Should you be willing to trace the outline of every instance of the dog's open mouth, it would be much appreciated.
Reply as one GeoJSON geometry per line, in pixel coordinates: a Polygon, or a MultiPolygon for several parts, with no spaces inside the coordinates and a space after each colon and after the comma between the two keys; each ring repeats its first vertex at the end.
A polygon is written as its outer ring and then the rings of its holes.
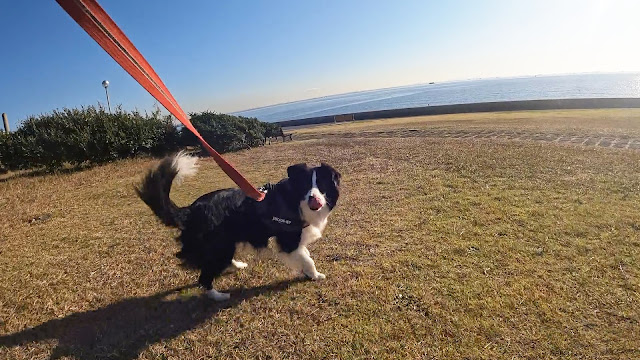
{"type": "Polygon", "coordinates": [[[314,196],[310,198],[308,202],[309,208],[314,211],[317,211],[322,208],[323,204],[320,198],[314,196]]]}

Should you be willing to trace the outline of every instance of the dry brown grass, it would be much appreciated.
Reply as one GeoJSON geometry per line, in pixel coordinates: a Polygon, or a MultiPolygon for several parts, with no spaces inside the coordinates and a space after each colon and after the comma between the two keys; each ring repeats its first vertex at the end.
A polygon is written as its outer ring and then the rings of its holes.
{"type": "MultiPolygon", "coordinates": [[[[501,141],[410,138],[348,139],[337,137],[280,144],[228,156],[254,184],[280,179],[291,162],[330,162],[344,174],[343,196],[323,239],[310,249],[320,270],[329,276],[323,283],[295,281],[283,265],[268,259],[260,261],[253,255],[241,256],[251,267],[217,281],[218,289],[233,291],[231,303],[214,304],[191,287],[197,274],[179,268],[174,257],[173,230],[162,227],[135,196],[131,187],[154,160],[124,161],[68,175],[14,178],[0,183],[0,235],[0,358],[21,359],[63,357],[86,359],[110,357],[156,359],[243,358],[476,358],[493,359],[640,358],[640,153],[636,151],[501,141]]],[[[182,205],[213,189],[232,185],[210,160],[204,160],[199,174],[174,190],[173,198],[182,205]]],[[[598,124],[594,117],[591,127],[610,128],[611,119],[598,124]]],[[[410,126],[430,126],[417,120],[410,126]]],[[[629,125],[629,131],[638,131],[635,123],[629,125]]]]}
{"type": "Polygon", "coordinates": [[[305,128],[290,128],[297,135],[311,134],[315,136],[320,134],[335,133],[388,130],[411,128],[416,129],[457,129],[474,130],[478,129],[497,130],[518,130],[551,132],[556,131],[617,136],[622,134],[636,136],[640,133],[640,109],[604,109],[600,110],[559,110],[458,114],[361,121],[335,124],[329,124],[305,128]]]}

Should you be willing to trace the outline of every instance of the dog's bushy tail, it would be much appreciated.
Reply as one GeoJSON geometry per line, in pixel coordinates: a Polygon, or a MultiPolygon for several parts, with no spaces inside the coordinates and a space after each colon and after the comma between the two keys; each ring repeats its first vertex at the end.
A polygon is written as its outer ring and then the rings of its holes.
{"type": "Polygon", "coordinates": [[[167,226],[182,228],[185,219],[188,214],[188,208],[180,208],[171,200],[169,196],[172,184],[174,180],[178,183],[186,176],[190,176],[196,173],[197,169],[197,158],[188,155],[182,151],[174,155],[163,159],[156,168],[150,170],[146,175],[140,185],[135,188],[138,195],[153,211],[156,216],[167,226]]]}

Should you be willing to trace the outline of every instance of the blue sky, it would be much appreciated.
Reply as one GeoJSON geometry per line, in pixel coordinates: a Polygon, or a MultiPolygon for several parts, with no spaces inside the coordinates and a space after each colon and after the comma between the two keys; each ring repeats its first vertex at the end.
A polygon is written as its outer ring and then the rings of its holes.
{"type": "MultiPolygon", "coordinates": [[[[100,0],[101,4],[152,65],[187,112],[209,110],[227,112],[338,93],[435,81],[557,73],[640,71],[640,48],[636,45],[640,27],[640,1],[570,0],[508,1],[504,0],[400,1],[173,1],[166,0],[144,1],[100,0]]],[[[5,30],[0,33],[0,112],[8,113],[12,126],[29,115],[47,112],[56,108],[104,103],[104,91],[100,84],[103,79],[109,79],[112,104],[121,104],[127,109],[151,109],[156,102],[96,44],[53,0],[43,1],[26,0],[0,2],[0,23],[5,30]]]]}

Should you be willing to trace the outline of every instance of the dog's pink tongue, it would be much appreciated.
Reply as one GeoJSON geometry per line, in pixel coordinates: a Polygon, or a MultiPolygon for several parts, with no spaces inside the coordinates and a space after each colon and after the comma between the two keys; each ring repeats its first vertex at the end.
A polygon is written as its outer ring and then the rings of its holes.
{"type": "Polygon", "coordinates": [[[320,209],[322,207],[322,203],[320,199],[319,198],[314,196],[309,199],[309,205],[310,209],[315,211],[320,209]]]}

